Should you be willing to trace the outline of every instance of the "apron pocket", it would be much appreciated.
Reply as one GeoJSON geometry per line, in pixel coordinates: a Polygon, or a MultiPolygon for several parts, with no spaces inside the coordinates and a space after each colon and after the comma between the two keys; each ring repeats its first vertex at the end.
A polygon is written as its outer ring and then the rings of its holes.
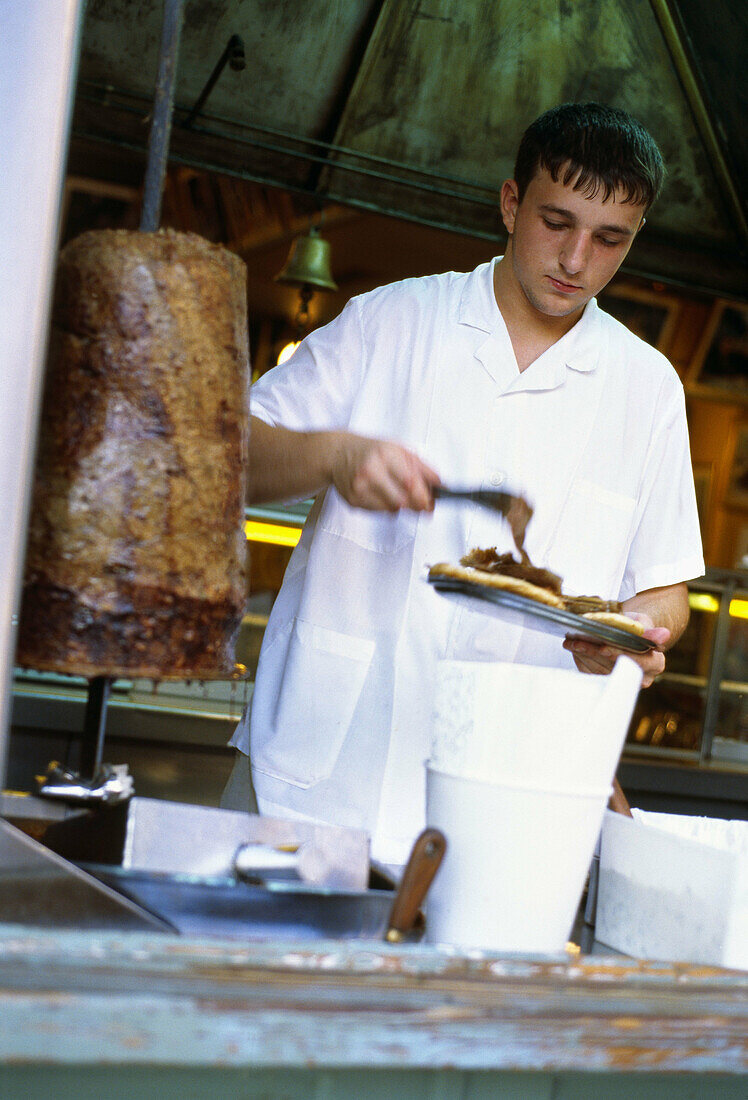
{"type": "Polygon", "coordinates": [[[305,789],[329,776],[335,765],[350,725],[374,653],[375,641],[345,634],[297,619],[281,630],[264,656],[277,673],[269,690],[263,690],[263,679],[258,668],[258,683],[253,694],[251,723],[253,732],[251,752],[253,767],[269,776],[305,789]]]}

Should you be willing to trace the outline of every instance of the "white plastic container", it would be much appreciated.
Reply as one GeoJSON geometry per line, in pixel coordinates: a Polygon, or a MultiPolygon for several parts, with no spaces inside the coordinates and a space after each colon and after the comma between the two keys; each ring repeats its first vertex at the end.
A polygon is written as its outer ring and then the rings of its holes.
{"type": "Polygon", "coordinates": [[[427,823],[444,831],[448,841],[447,854],[430,890],[427,906],[427,938],[430,942],[508,952],[558,952],[564,949],[574,920],[611,788],[550,790],[541,786],[497,784],[451,775],[429,766],[427,770],[427,823]]]}
{"type": "Polygon", "coordinates": [[[633,661],[622,656],[609,676],[582,675],[578,671],[494,662],[444,661],[440,664],[434,708],[431,765],[446,773],[505,783],[539,784],[554,788],[606,787],[611,784],[641,683],[642,671],[633,661]]]}
{"type": "Polygon", "coordinates": [[[613,813],[605,813],[602,835],[596,925],[596,940],[614,949],[635,957],[708,964],[748,970],[748,822],[634,811],[633,820],[613,813]]]}

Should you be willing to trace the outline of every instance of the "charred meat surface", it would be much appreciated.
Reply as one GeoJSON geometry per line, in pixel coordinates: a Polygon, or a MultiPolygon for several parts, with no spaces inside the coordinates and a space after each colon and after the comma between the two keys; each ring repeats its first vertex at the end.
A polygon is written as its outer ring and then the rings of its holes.
{"type": "Polygon", "coordinates": [[[58,267],[25,571],[17,660],[24,667],[84,675],[209,676],[234,670],[233,645],[246,600],[246,541],[244,533],[249,373],[245,266],[238,257],[192,233],[104,230],[85,233],[63,248],[58,267]]]}

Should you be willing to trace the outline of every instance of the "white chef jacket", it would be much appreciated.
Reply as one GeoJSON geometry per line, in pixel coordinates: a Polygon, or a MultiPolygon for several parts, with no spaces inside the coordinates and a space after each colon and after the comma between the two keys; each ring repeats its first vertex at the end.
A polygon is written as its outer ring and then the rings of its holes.
{"type": "MultiPolygon", "coordinates": [[[[666,359],[591,302],[574,328],[521,373],[493,291],[493,260],[467,274],[454,272],[392,284],[352,299],[337,319],[308,336],[290,360],[265,375],[251,390],[251,412],[269,424],[299,430],[341,429],[401,442],[436,469],[446,484],[468,487],[510,485],[524,491],[536,509],[525,540],[531,560],[563,576],[565,592],[625,600],[636,592],[697,577],[704,572],[681,382],[666,359]]],[[[424,578],[430,563],[459,560],[472,546],[512,550],[511,534],[504,520],[476,504],[437,503],[434,513],[383,514],[350,507],[332,487],[316,499],[266,627],[252,703],[231,741],[250,757],[261,812],[365,828],[373,834],[372,854],[384,863],[402,863],[425,817],[425,761],[429,755],[433,692],[439,658],[494,660],[574,667],[560,639],[468,609],[433,590],[424,578]]]]}

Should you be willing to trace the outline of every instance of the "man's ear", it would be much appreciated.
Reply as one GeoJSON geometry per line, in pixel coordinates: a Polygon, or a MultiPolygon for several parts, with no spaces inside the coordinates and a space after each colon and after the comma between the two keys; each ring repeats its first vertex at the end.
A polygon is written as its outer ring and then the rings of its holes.
{"type": "Polygon", "coordinates": [[[517,183],[513,180],[506,180],[502,186],[500,196],[500,209],[503,222],[509,234],[513,234],[516,214],[520,201],[517,183]]]}

